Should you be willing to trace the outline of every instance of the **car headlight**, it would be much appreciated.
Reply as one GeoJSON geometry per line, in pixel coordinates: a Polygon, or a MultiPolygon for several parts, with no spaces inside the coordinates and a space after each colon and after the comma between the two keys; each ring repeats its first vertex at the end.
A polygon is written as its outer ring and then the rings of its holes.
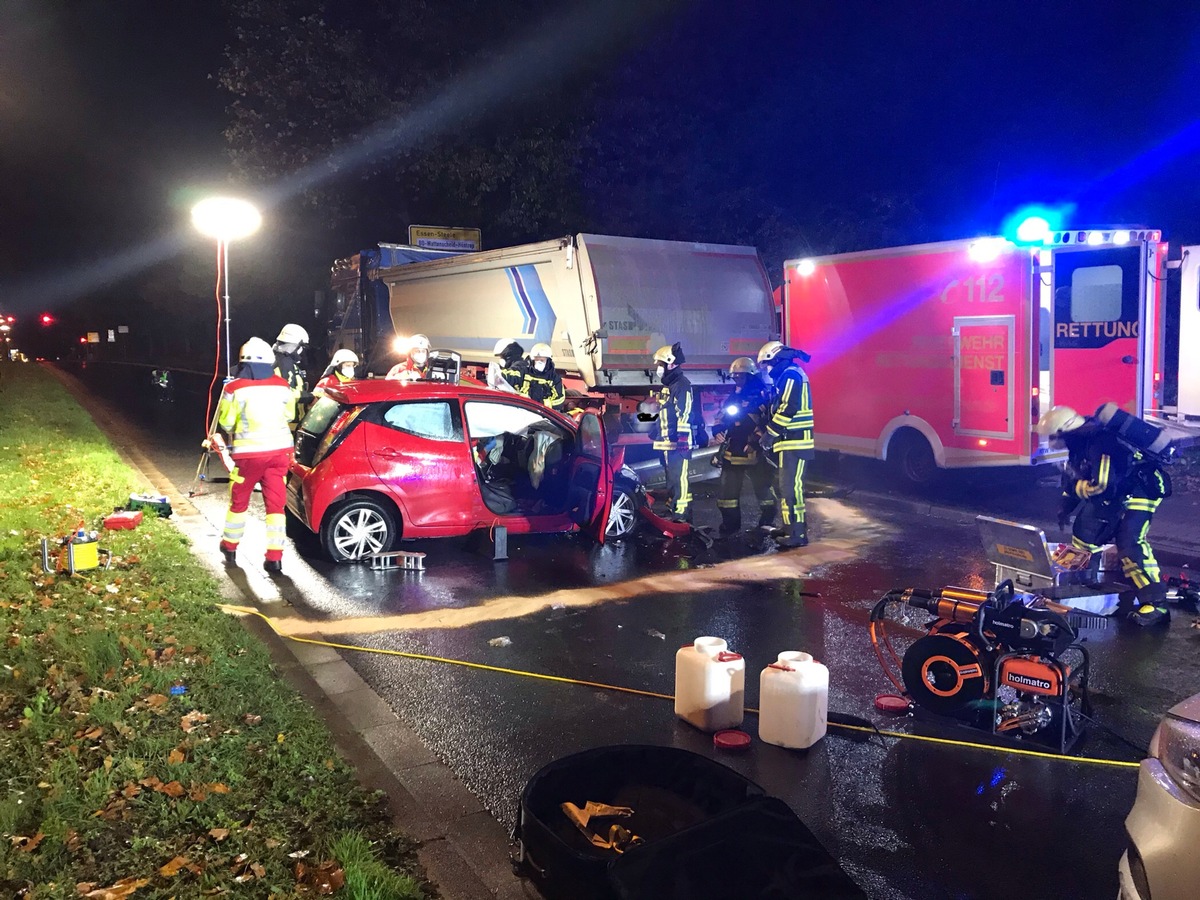
{"type": "Polygon", "coordinates": [[[1200,802],[1200,723],[1175,717],[1169,713],[1161,722],[1152,740],[1150,748],[1151,755],[1157,757],[1172,780],[1198,802],[1200,802]]]}

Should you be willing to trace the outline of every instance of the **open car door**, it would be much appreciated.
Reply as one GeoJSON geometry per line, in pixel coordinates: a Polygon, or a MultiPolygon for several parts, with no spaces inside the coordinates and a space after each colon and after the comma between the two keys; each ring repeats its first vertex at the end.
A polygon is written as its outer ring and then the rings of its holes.
{"type": "Polygon", "coordinates": [[[601,417],[591,410],[586,410],[579,419],[576,450],[571,466],[568,500],[568,514],[581,530],[591,535],[599,544],[604,542],[611,505],[613,470],[608,458],[607,441],[601,417]]]}

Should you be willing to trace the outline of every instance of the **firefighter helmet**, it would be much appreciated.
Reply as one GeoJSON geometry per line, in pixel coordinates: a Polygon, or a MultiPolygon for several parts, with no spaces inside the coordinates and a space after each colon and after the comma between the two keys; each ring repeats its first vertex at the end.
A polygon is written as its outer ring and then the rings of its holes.
{"type": "Polygon", "coordinates": [[[409,347],[410,351],[420,350],[429,351],[431,347],[431,343],[428,337],[423,334],[414,334],[409,341],[409,347]]]}
{"type": "Polygon", "coordinates": [[[283,326],[276,340],[276,343],[287,344],[306,345],[309,341],[309,336],[306,330],[302,327],[293,323],[288,323],[283,326]]]}
{"type": "Polygon", "coordinates": [[[502,356],[504,352],[511,344],[515,343],[514,339],[506,338],[502,338],[496,342],[493,352],[493,355],[498,357],[502,356]]]}
{"type": "Polygon", "coordinates": [[[674,350],[672,346],[662,346],[654,353],[653,358],[654,362],[663,364],[669,366],[675,363],[676,357],[674,350]]]}
{"type": "Polygon", "coordinates": [[[348,364],[358,365],[359,359],[357,355],[354,351],[344,348],[336,351],[331,358],[330,365],[334,367],[338,367],[344,364],[348,364]]]}
{"type": "Polygon", "coordinates": [[[252,337],[241,346],[239,353],[239,362],[275,364],[275,354],[271,347],[262,338],[252,337]]]}
{"type": "Polygon", "coordinates": [[[778,340],[768,342],[761,347],[758,353],[757,358],[758,363],[770,363],[776,360],[786,349],[784,345],[778,340]]]}
{"type": "Polygon", "coordinates": [[[756,374],[758,370],[754,361],[748,357],[739,357],[732,362],[729,369],[731,375],[741,374],[752,375],[756,374]]]}
{"type": "Polygon", "coordinates": [[[542,341],[533,345],[530,351],[529,355],[531,359],[552,359],[552,352],[550,346],[542,341]]]}
{"type": "Polygon", "coordinates": [[[1036,429],[1039,435],[1052,438],[1077,429],[1084,425],[1086,420],[1071,407],[1062,405],[1053,407],[1041,416],[1036,429]]]}

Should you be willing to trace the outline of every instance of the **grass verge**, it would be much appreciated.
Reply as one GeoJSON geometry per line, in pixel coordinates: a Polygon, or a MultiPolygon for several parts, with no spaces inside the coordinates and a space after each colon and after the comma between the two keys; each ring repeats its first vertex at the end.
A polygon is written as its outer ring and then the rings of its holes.
{"type": "Polygon", "coordinates": [[[136,531],[100,531],[101,546],[112,550],[112,568],[48,574],[42,570],[38,539],[99,527],[100,518],[144,487],[51,374],[33,365],[1,364],[5,369],[0,404],[0,825],[0,895],[31,898],[84,897],[316,896],[333,893],[354,898],[420,898],[434,896],[418,870],[412,845],[390,830],[380,796],[362,791],[316,715],[273,671],[266,650],[240,623],[216,609],[218,587],[168,522],[149,517],[136,531]]]}

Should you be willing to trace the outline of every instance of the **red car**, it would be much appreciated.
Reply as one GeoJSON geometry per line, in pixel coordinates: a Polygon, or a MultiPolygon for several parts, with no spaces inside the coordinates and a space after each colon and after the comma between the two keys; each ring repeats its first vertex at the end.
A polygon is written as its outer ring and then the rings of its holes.
{"type": "Polygon", "coordinates": [[[466,384],[378,379],[358,381],[330,389],[315,403],[297,430],[295,454],[287,482],[287,511],[318,536],[325,552],[336,561],[352,560],[391,549],[399,539],[455,536],[503,524],[512,534],[584,531],[602,543],[609,521],[614,476],[601,417],[587,410],[576,420],[520,396],[466,384]]]}

